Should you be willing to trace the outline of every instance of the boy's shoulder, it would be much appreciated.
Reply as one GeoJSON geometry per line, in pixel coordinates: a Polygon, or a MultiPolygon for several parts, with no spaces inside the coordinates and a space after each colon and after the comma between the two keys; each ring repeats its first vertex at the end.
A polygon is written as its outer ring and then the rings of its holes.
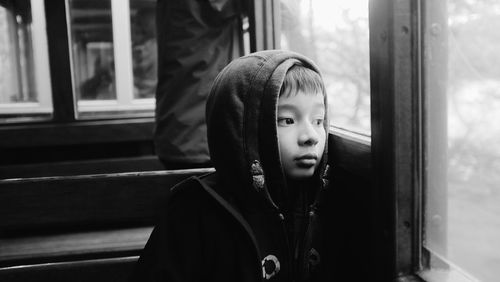
{"type": "Polygon", "coordinates": [[[167,206],[168,212],[172,216],[177,216],[181,214],[185,217],[189,214],[193,216],[205,218],[214,216],[218,218],[225,218],[225,214],[233,218],[238,213],[239,208],[235,204],[234,199],[222,191],[223,190],[218,180],[217,172],[213,172],[205,175],[191,177],[179,183],[172,188],[167,206]]]}
{"type": "Polygon", "coordinates": [[[201,176],[192,176],[180,182],[170,189],[171,190],[168,202],[169,209],[176,208],[174,209],[181,208],[183,209],[187,207],[198,209],[212,205],[216,201],[210,200],[214,197],[206,190],[217,191],[217,175],[215,171],[201,176]]]}
{"type": "Polygon", "coordinates": [[[192,194],[193,190],[201,190],[198,188],[203,188],[203,185],[207,185],[214,189],[217,185],[217,174],[215,171],[204,174],[200,176],[192,176],[181,181],[176,184],[170,189],[170,193],[171,197],[178,197],[190,191],[192,194]]]}
{"type": "Polygon", "coordinates": [[[185,197],[199,197],[207,193],[204,193],[203,185],[208,185],[215,189],[217,184],[216,177],[216,172],[212,172],[199,176],[192,176],[181,181],[175,185],[170,189],[170,194],[169,201],[172,201],[184,198],[185,197]]]}

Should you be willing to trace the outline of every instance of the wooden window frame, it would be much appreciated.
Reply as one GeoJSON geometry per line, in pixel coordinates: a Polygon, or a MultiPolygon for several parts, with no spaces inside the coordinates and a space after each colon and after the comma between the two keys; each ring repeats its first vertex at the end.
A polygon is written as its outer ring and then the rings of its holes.
{"type": "MultiPolygon", "coordinates": [[[[425,230],[424,225],[425,209],[432,206],[425,197],[427,189],[433,189],[433,193],[445,193],[445,167],[446,157],[442,152],[446,152],[446,104],[445,85],[438,79],[446,76],[447,68],[446,28],[447,24],[446,1],[418,0],[404,0],[400,1],[383,0],[370,2],[370,33],[372,100],[372,161],[375,189],[379,198],[378,205],[383,208],[380,214],[383,223],[378,246],[387,262],[379,266],[385,269],[383,279],[398,281],[441,281],[430,267],[431,254],[424,247],[425,230]]],[[[448,262],[441,261],[445,266],[448,262]]]]}
{"type": "Polygon", "coordinates": [[[423,121],[424,111],[421,87],[422,83],[421,35],[422,19],[422,1],[403,0],[399,1],[382,0],[370,2],[370,49],[371,61],[372,159],[374,182],[374,188],[379,196],[378,204],[381,208],[379,215],[382,221],[381,232],[378,239],[379,243],[377,252],[382,252],[384,261],[380,266],[385,279],[399,281],[421,281],[416,273],[423,268],[422,261],[422,228],[423,168],[424,162],[423,155],[425,143],[423,138],[424,126],[423,121]]]}

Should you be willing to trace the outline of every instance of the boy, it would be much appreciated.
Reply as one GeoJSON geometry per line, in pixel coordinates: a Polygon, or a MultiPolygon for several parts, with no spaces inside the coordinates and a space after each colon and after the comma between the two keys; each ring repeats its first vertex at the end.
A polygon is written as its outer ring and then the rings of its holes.
{"type": "Polygon", "coordinates": [[[209,149],[216,172],[199,178],[193,177],[179,184],[173,189],[165,218],[154,230],[139,261],[135,279],[141,281],[326,281],[326,263],[329,259],[321,236],[321,211],[323,204],[323,195],[327,187],[326,175],[327,167],[327,105],[325,89],[318,70],[310,60],[298,54],[284,51],[262,51],[235,60],[222,70],[215,80],[207,104],[207,121],[209,149]]]}

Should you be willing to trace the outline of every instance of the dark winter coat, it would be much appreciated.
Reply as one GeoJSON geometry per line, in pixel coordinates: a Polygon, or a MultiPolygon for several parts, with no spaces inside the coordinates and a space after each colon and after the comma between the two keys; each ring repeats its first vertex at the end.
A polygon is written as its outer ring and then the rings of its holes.
{"type": "Polygon", "coordinates": [[[339,272],[338,261],[351,259],[341,251],[343,247],[330,230],[336,226],[335,218],[326,218],[333,213],[327,202],[329,187],[327,179],[327,149],[320,165],[308,186],[302,190],[306,192],[307,206],[298,206],[292,203],[292,196],[288,190],[280,161],[277,137],[276,116],[280,88],[287,70],[297,62],[318,72],[313,63],[306,58],[295,53],[279,51],[263,51],[239,58],[224,68],[215,81],[207,105],[207,120],[209,147],[216,172],[199,178],[190,178],[174,188],[163,220],[154,230],[140,259],[137,273],[138,281],[307,281],[333,281],[339,272]],[[324,231],[328,232],[329,240],[325,240],[324,231]]]}
{"type": "Polygon", "coordinates": [[[156,123],[154,140],[156,154],[170,167],[179,167],[186,164],[206,164],[209,160],[209,155],[206,137],[205,106],[211,85],[218,72],[233,59],[242,55],[241,15],[243,14],[243,4],[235,0],[185,0],[179,1],[157,0],[158,68],[158,83],[156,93],[156,123]]]}

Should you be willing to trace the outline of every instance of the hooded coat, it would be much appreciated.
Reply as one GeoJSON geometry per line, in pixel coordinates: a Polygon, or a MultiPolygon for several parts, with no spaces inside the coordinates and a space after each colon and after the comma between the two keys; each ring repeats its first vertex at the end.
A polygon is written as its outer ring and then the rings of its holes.
{"type": "Polygon", "coordinates": [[[155,228],[139,261],[136,276],[137,281],[332,281],[335,259],[332,251],[326,251],[328,244],[322,235],[327,216],[325,199],[328,192],[327,152],[326,147],[320,164],[310,182],[298,193],[293,193],[288,189],[280,159],[276,121],[277,107],[281,86],[288,69],[298,63],[319,73],[317,67],[307,58],[295,53],[275,50],[254,53],[235,60],[222,70],[215,80],[207,104],[208,145],[216,172],[202,177],[192,177],[173,188],[163,219],[155,228]]]}

